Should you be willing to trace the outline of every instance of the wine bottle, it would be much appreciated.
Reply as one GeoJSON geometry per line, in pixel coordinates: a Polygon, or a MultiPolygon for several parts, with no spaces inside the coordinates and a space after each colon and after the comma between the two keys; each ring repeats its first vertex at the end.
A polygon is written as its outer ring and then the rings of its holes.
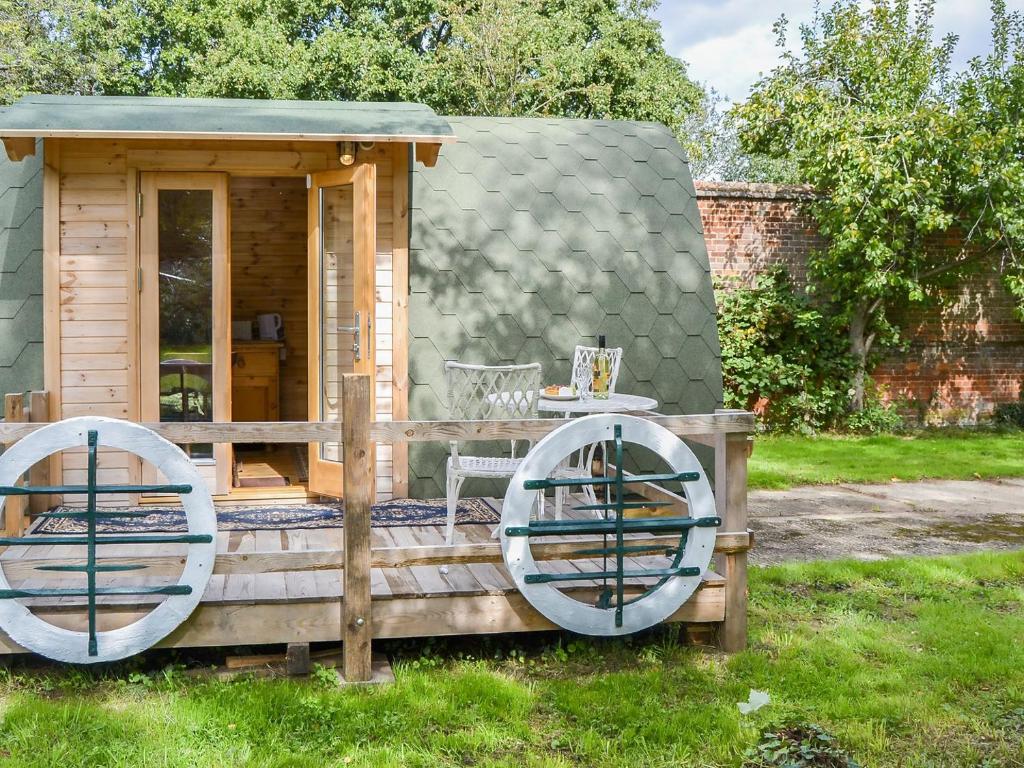
{"type": "Polygon", "coordinates": [[[610,359],[605,347],[605,336],[601,334],[598,338],[598,349],[595,355],[593,367],[593,384],[592,386],[594,399],[603,400],[609,398],[610,368],[610,359]]]}

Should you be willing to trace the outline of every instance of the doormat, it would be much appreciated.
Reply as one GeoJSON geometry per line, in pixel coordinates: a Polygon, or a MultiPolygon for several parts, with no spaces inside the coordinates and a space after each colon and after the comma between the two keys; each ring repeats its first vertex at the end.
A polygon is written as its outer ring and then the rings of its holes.
{"type": "MultiPolygon", "coordinates": [[[[336,528],[343,527],[344,515],[343,504],[317,504],[231,507],[216,509],[218,531],[336,528]]],[[[375,527],[442,526],[446,524],[447,508],[445,499],[418,500],[414,499],[401,499],[374,504],[371,509],[371,525],[375,527]]],[[[97,533],[187,532],[184,513],[181,507],[144,507],[117,508],[117,511],[140,511],[149,513],[139,517],[97,519],[97,533]]],[[[488,501],[482,498],[467,498],[459,500],[456,513],[456,525],[483,524],[494,525],[500,522],[500,515],[488,501]]],[[[31,532],[37,534],[86,533],[87,527],[83,519],[44,517],[31,532]]],[[[73,507],[58,507],[54,511],[81,511],[73,507]]]]}

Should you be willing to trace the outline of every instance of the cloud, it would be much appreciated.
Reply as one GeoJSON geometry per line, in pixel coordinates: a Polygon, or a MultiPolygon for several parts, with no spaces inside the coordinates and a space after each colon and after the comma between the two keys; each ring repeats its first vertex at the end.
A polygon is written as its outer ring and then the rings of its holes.
{"type": "MultiPolygon", "coordinates": [[[[664,0],[654,15],[661,21],[668,52],[686,62],[692,78],[711,86],[732,101],[743,101],[760,73],[767,73],[779,62],[772,26],[783,13],[790,21],[788,44],[792,49],[798,43],[797,30],[799,25],[813,21],[814,3],[810,0],[724,0],[717,2],[710,0],[680,1],[664,0]]],[[[959,67],[973,56],[983,54],[988,50],[990,37],[990,8],[988,0],[937,0],[934,19],[937,39],[952,32],[961,38],[954,56],[954,65],[959,67]]],[[[1024,0],[1008,0],[1008,11],[1024,11],[1024,0]]]]}
{"type": "Polygon", "coordinates": [[[713,37],[683,48],[677,55],[687,63],[690,76],[700,82],[705,82],[713,87],[729,101],[741,101],[745,99],[754,81],[763,73],[770,71],[778,61],[778,54],[770,24],[745,26],[730,34],[713,37]]]}

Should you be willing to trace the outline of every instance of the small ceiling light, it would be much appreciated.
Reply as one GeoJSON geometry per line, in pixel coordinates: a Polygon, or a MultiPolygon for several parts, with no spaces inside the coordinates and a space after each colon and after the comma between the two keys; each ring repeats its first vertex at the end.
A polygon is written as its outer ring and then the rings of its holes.
{"type": "Polygon", "coordinates": [[[356,147],[354,142],[350,141],[344,141],[338,143],[339,161],[343,166],[351,166],[355,161],[356,147]]]}

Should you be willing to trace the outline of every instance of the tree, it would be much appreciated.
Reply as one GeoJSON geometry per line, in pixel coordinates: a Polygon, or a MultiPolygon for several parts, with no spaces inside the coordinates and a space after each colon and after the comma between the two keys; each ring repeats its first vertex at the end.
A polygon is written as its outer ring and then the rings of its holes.
{"type": "Polygon", "coordinates": [[[71,42],[72,29],[84,15],[87,3],[77,0],[5,0],[0,6],[0,104],[10,103],[26,92],[61,93],[88,93],[94,90],[98,65],[71,42]]]}
{"type": "Polygon", "coordinates": [[[828,245],[811,256],[809,267],[816,287],[846,320],[850,353],[856,364],[850,403],[855,412],[863,407],[867,366],[879,339],[894,340],[898,332],[891,322],[892,310],[909,302],[922,302],[975,268],[987,255],[1013,253],[1021,232],[1010,202],[1024,191],[1021,174],[995,167],[1010,155],[1019,158],[1019,130],[1012,112],[999,109],[1003,103],[1021,99],[1005,76],[1014,52],[1009,33],[1019,22],[997,3],[994,7],[995,39],[1005,30],[1007,47],[997,62],[978,62],[972,75],[957,79],[950,69],[955,36],[933,43],[933,0],[874,0],[867,8],[852,0],[840,0],[801,29],[801,52],[793,55],[784,49],[785,18],[777,26],[783,63],[755,85],[749,101],[737,109],[743,150],[793,160],[800,177],[821,193],[809,206],[828,245]],[[953,251],[935,245],[938,234],[960,238],[953,251]]]}
{"type": "Polygon", "coordinates": [[[1024,19],[1019,14],[1007,14],[1003,0],[997,0],[993,5],[993,50],[987,57],[975,57],[955,82],[954,107],[958,116],[955,144],[960,150],[949,159],[949,168],[955,184],[955,198],[958,202],[957,225],[968,234],[967,242],[974,245],[973,250],[962,249],[957,256],[959,262],[966,264],[985,256],[997,258],[1007,287],[1018,300],[1018,314],[1024,321],[1024,270],[1020,250],[1024,237],[1024,213],[1020,204],[1024,190],[1024,25],[1024,19]]]}
{"type": "MultiPolygon", "coordinates": [[[[84,90],[115,94],[359,100],[406,100],[424,102],[440,113],[650,120],[668,124],[695,155],[704,151],[704,145],[687,131],[703,104],[703,89],[688,78],[684,64],[666,54],[659,26],[651,16],[656,0],[356,0],[343,4],[322,0],[59,0],[80,3],[82,9],[60,33],[62,47],[95,64],[94,85],[81,89],[70,80],[51,86],[29,81],[29,89],[62,92],[84,90]]],[[[31,23],[45,27],[48,14],[44,0],[11,0],[36,9],[31,23]]]]}
{"type": "Polygon", "coordinates": [[[740,140],[738,122],[735,109],[721,110],[721,101],[714,90],[709,90],[706,97],[705,108],[694,114],[693,120],[698,123],[688,130],[689,135],[698,139],[705,149],[703,153],[691,159],[691,169],[695,178],[722,181],[733,181],[782,184],[794,184],[800,181],[794,162],[788,157],[768,156],[764,154],[744,151],[740,140]]]}

